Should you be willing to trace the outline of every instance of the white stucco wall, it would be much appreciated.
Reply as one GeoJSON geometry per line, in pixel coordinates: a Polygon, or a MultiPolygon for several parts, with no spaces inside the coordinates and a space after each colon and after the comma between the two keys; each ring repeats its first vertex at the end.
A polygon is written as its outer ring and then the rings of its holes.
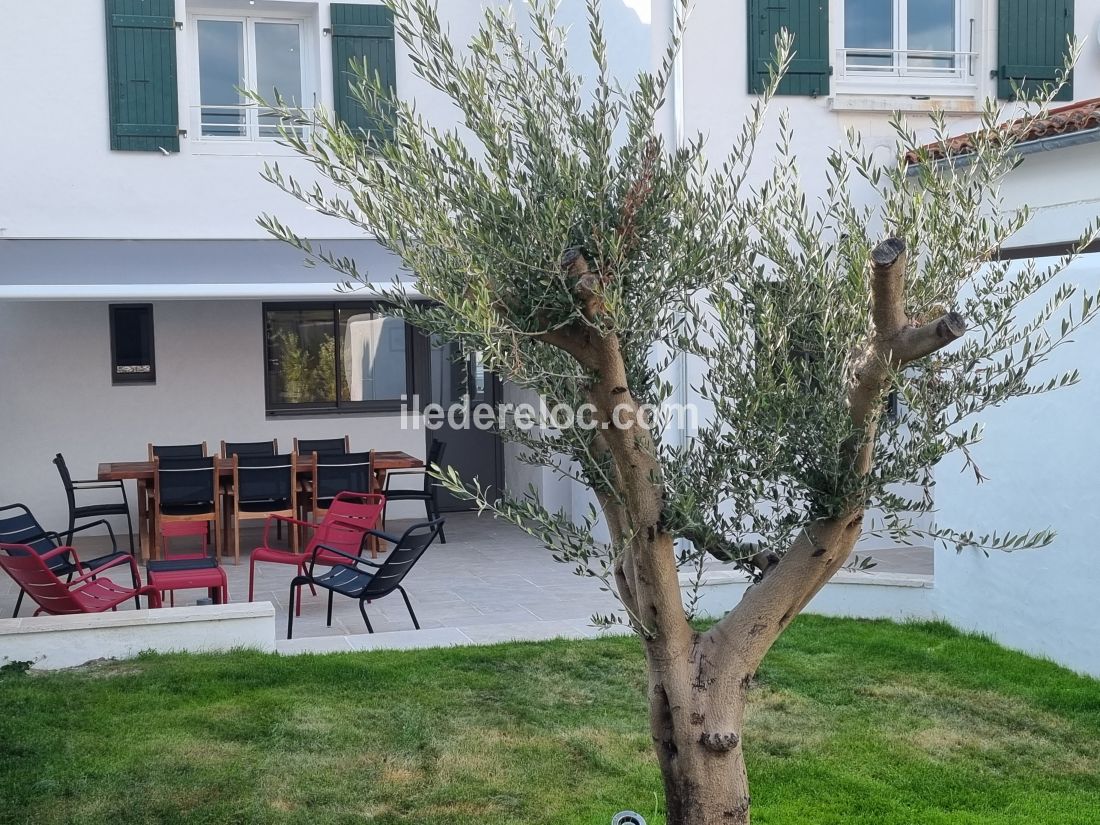
{"type": "MultiPolygon", "coordinates": [[[[294,437],[326,438],[350,434],[353,450],[402,450],[422,458],[425,453],[425,431],[402,428],[398,413],[355,416],[267,418],[264,397],[264,350],[261,302],[160,302],[154,305],[157,384],[113,387],[111,381],[108,309],[104,302],[0,303],[0,422],[8,470],[0,478],[0,502],[25,502],[47,527],[57,529],[67,523],[67,503],[52,457],[61,451],[75,478],[94,478],[100,461],[145,460],[148,443],[196,443],[206,440],[211,454],[217,453],[221,440],[245,441],[277,438],[283,452],[292,449],[294,437]]],[[[136,501],[132,483],[129,492],[132,509],[136,501]]],[[[409,515],[424,512],[413,507],[409,515]]]]}
{"type": "MultiPolygon", "coordinates": [[[[918,127],[923,117],[919,112],[936,106],[959,113],[951,117],[960,133],[976,124],[973,112],[983,98],[995,94],[995,81],[989,78],[989,70],[996,68],[996,0],[965,0],[964,24],[973,18],[976,26],[976,51],[980,52],[976,92],[969,99],[940,96],[927,100],[913,99],[921,90],[899,90],[898,94],[856,95],[839,92],[836,72],[832,80],[832,94],[818,98],[787,96],[777,98],[774,107],[790,109],[795,133],[794,147],[799,157],[803,180],[811,196],[820,187],[824,176],[823,162],[827,149],[843,140],[845,129],[856,128],[869,146],[892,144],[889,122],[892,110],[909,111],[912,124],[918,127]]],[[[748,20],[745,3],[725,0],[697,0],[689,20],[683,48],[684,130],[689,137],[701,132],[707,136],[710,155],[721,158],[728,151],[756,97],[748,93],[746,49],[748,20]]],[[[1100,44],[1095,37],[1100,19],[1100,5],[1092,0],[1076,0],[1075,33],[1087,42],[1074,76],[1074,95],[1079,100],[1100,96],[1100,44]]],[[[830,0],[832,63],[836,62],[835,50],[842,45],[843,32],[837,29],[843,0],[830,0]]],[[[658,47],[666,36],[667,12],[661,13],[673,0],[655,0],[653,36],[658,47]]]]}
{"type": "Polygon", "coordinates": [[[240,604],[174,607],[151,610],[124,610],[116,612],[0,619],[0,666],[18,662],[30,662],[34,670],[55,670],[79,666],[96,660],[133,658],[146,651],[167,652],[223,652],[244,649],[272,652],[276,651],[275,612],[272,602],[251,602],[240,604]]]}
{"type": "MultiPolygon", "coordinates": [[[[936,551],[934,588],[911,592],[928,615],[941,616],[964,628],[987,633],[1003,644],[1048,657],[1076,669],[1100,675],[1100,644],[1095,639],[1100,620],[1100,560],[1096,556],[1096,516],[1099,494],[1092,479],[1100,445],[1095,410],[1100,399],[1100,370],[1093,369],[1100,346],[1100,328],[1093,326],[1060,353],[1054,366],[1080,366],[1084,379],[1078,387],[1038,399],[1022,399],[989,415],[985,443],[978,451],[982,468],[992,479],[979,487],[951,461],[937,468],[937,518],[944,524],[975,531],[1055,527],[1059,537],[1050,549],[1008,555],[936,551]]],[[[824,156],[829,147],[840,142],[849,127],[859,130],[868,146],[890,146],[889,110],[905,109],[912,124],[919,127],[925,115],[919,111],[938,104],[958,112],[950,117],[953,134],[974,128],[977,99],[996,91],[987,71],[995,66],[995,2],[974,0],[966,9],[977,20],[979,51],[984,52],[975,100],[945,99],[918,101],[902,94],[860,99],[836,91],[822,98],[779,97],[774,106],[790,110],[802,180],[811,201],[822,189],[824,156]]],[[[690,19],[683,54],[682,131],[689,137],[705,133],[712,159],[725,155],[755,98],[747,93],[745,3],[699,0],[690,19]]],[[[1037,212],[1033,224],[1012,241],[1019,245],[1058,242],[1075,238],[1088,221],[1100,214],[1100,143],[1029,156],[1003,187],[1007,205],[1029,203],[1037,212]]],[[[1095,37],[1100,19],[1100,3],[1076,1],[1077,37],[1088,38],[1073,80],[1077,100],[1100,96],[1100,44],[1095,37]]],[[[1100,286],[1100,255],[1077,263],[1071,276],[1093,290],[1100,286]]],[[[654,45],[659,54],[667,26],[669,0],[654,0],[654,45]]],[[[853,591],[859,599],[854,615],[874,615],[877,608],[866,601],[870,589],[853,591]]],[[[759,146],[772,146],[774,127],[759,146]]],[[[840,32],[832,31],[832,48],[840,45],[840,32]]],[[[765,168],[769,159],[766,149],[758,158],[765,168]]]]}
{"type": "MultiPolygon", "coordinates": [[[[1049,657],[1074,669],[1100,675],[1100,545],[1096,520],[1100,507],[1100,486],[1096,483],[1100,441],[1096,411],[1100,405],[1100,324],[1074,335],[1074,343],[1062,349],[1040,373],[1046,377],[1078,367],[1083,375],[1080,385],[1043,396],[1020,399],[983,417],[987,423],[984,441],[973,453],[988,480],[979,486],[954,456],[938,467],[936,494],[939,523],[978,532],[1053,528],[1058,532],[1054,544],[1046,549],[986,555],[972,549],[957,556],[954,551],[938,550],[935,559],[935,600],[938,610],[959,627],[986,633],[1005,645],[1049,657]]],[[[1094,293],[1100,288],[1100,255],[1080,259],[1066,276],[1094,293]]]]}
{"type": "MultiPolygon", "coordinates": [[[[190,15],[195,9],[224,9],[259,15],[266,9],[299,10],[314,22],[312,53],[305,56],[317,75],[320,103],[332,108],[331,40],[319,31],[329,24],[329,0],[259,0],[254,7],[241,0],[176,0],[176,19],[185,22],[177,37],[180,125],[191,133],[181,140],[181,153],[110,152],[103,0],[58,0],[52,3],[6,2],[0,33],[0,77],[5,77],[4,102],[12,122],[0,132],[0,177],[5,195],[0,201],[0,237],[214,239],[267,237],[254,220],[262,211],[275,212],[305,237],[344,238],[360,236],[351,225],[310,212],[260,179],[263,162],[277,159],[285,171],[312,182],[309,167],[272,144],[244,144],[227,149],[197,140],[191,122],[191,106],[197,101],[190,15]]],[[[608,23],[612,66],[625,79],[648,62],[649,32],[638,13],[619,0],[606,0],[603,10],[608,23]]],[[[410,57],[397,44],[398,93],[417,102],[418,111],[438,127],[454,124],[456,109],[413,74],[410,57]]],[[[445,0],[439,8],[457,43],[465,44],[481,19],[482,0],[445,0]]],[[[582,1],[566,0],[561,20],[572,25],[579,45],[586,36],[582,1]]]]}

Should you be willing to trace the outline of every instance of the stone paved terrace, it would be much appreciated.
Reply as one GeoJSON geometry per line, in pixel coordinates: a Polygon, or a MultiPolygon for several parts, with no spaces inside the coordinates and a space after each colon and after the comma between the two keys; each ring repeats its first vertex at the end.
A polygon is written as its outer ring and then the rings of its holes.
{"type": "MultiPolygon", "coordinates": [[[[601,589],[600,581],[574,576],[570,567],[556,562],[534,539],[510,525],[472,514],[451,514],[447,519],[447,544],[434,544],[404,582],[423,629],[461,628],[461,635],[475,642],[489,642],[514,638],[543,638],[582,633],[594,613],[606,614],[617,609],[617,601],[601,589]]],[[[344,649],[338,639],[367,633],[355,600],[336,596],[332,628],[325,625],[326,600],[323,593],[313,597],[306,589],[303,594],[301,618],[295,620],[295,640],[317,637],[334,637],[330,645],[314,643],[309,649],[344,649]]],[[[256,600],[269,600],[275,605],[278,638],[285,639],[289,584],[295,570],[287,565],[257,564],[256,600]]],[[[931,575],[933,554],[925,548],[899,548],[872,553],[878,564],[874,572],[931,575]]],[[[413,629],[399,593],[367,606],[376,634],[413,629]]],[[[226,562],[231,602],[247,601],[249,565],[244,549],[260,544],[262,529],[243,529],[241,565],[226,562]]],[[[11,616],[17,591],[12,581],[0,573],[0,616],[11,616]]],[[[77,540],[77,549],[87,559],[109,546],[105,536],[77,540]]],[[[176,591],[176,605],[187,604],[206,595],[204,591],[176,591]]],[[[388,531],[398,532],[406,522],[392,521],[388,531]]],[[[32,611],[26,599],[20,615],[29,616],[32,611]]]]}

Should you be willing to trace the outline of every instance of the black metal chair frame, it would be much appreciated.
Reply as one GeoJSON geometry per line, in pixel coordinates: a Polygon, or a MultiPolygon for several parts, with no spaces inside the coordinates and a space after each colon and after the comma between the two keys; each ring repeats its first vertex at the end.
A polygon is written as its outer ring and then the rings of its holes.
{"type": "Polygon", "coordinates": [[[71,544],[77,521],[89,518],[96,518],[98,522],[107,516],[122,515],[126,517],[130,550],[131,555],[135,555],[134,530],[124,481],[77,480],[72,478],[62,454],[57,452],[53,461],[58,470],[65,488],[69,510],[69,521],[66,544],[71,544]],[[76,493],[97,489],[116,489],[121,492],[122,502],[77,506],[76,501],[76,493]]]}
{"type": "MultiPolygon", "coordinates": [[[[437,439],[432,441],[429,451],[425,467],[405,470],[392,470],[387,473],[383,493],[386,497],[387,508],[390,501],[419,501],[424,502],[427,520],[436,520],[440,518],[437,495],[438,486],[430,474],[431,465],[440,465],[446,447],[446,443],[437,439]],[[412,488],[391,488],[390,484],[391,478],[411,475],[422,475],[424,480],[422,489],[412,488]]],[[[440,533],[440,544],[447,544],[445,533],[441,528],[440,533]]],[[[382,528],[386,528],[386,511],[383,509],[382,528]]]]}
{"type": "MultiPolygon", "coordinates": [[[[116,538],[110,523],[102,519],[62,532],[44,530],[27,506],[19,502],[0,507],[0,514],[10,510],[19,509],[40,532],[27,534],[0,534],[0,542],[28,545],[37,553],[38,549],[35,545],[44,540],[51,542],[50,550],[65,547],[71,547],[72,535],[102,525],[106,527],[111,541],[112,552],[79,564],[75,561],[72,553],[64,553],[48,561],[49,568],[60,578],[64,576],[67,582],[81,569],[96,569],[109,565],[113,566],[132,559],[134,554],[118,551],[116,538]]],[[[13,619],[18,615],[25,593],[20,589],[12,615],[13,619]]],[[[134,580],[134,586],[139,587],[141,582],[134,580]]]]}
{"type": "MultiPolygon", "coordinates": [[[[374,632],[365,608],[365,602],[384,597],[395,591],[400,591],[416,630],[421,629],[407,593],[401,583],[442,530],[443,518],[412,525],[399,537],[373,529],[365,530],[357,556],[321,544],[314,548],[307,572],[294,578],[290,586],[290,605],[295,604],[296,590],[304,585],[316,586],[328,590],[327,625],[331,627],[334,593],[339,592],[343,595],[358,599],[360,611],[369,633],[374,632]],[[379,538],[394,544],[385,562],[378,563],[362,558],[371,537],[379,538]],[[317,555],[322,549],[346,559],[351,563],[334,566],[320,577],[313,575],[317,555]],[[404,570],[395,576],[396,581],[372,590],[371,585],[389,569],[404,566],[404,570]],[[357,593],[346,592],[340,588],[353,583],[363,583],[357,593]],[[357,568],[360,564],[375,569],[374,574],[357,568]],[[403,550],[414,554],[411,559],[404,559],[401,554],[403,550]],[[425,529],[429,531],[426,536],[411,534],[425,529]],[[419,547],[409,547],[415,541],[423,541],[419,547]]],[[[288,613],[288,639],[292,638],[295,611],[292,606],[288,613]]]]}

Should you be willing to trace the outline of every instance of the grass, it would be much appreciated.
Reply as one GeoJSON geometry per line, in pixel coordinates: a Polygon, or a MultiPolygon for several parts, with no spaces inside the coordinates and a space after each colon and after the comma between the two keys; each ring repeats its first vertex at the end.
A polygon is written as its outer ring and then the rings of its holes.
{"type": "MultiPolygon", "coordinates": [[[[159,655],[47,675],[7,671],[0,680],[0,823],[301,823],[603,825],[617,809],[633,807],[659,825],[659,781],[645,727],[643,664],[634,639],[607,638],[593,641],[503,645],[494,647],[282,658],[252,653],[213,656],[159,655]]],[[[1094,823],[1100,820],[1100,683],[937,624],[908,625],[801,617],[768,657],[755,689],[745,735],[758,825],[1015,825],[1094,823]]]]}

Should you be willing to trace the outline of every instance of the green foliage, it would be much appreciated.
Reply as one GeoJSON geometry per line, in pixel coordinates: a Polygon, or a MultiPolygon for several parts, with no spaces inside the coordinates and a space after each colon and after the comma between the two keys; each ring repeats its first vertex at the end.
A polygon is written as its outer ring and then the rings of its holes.
{"type": "MultiPolygon", "coordinates": [[[[981,437],[980,416],[996,405],[1073,383],[1076,374],[1036,379],[1036,370],[1099,309],[1094,296],[1057,281],[1070,258],[1046,268],[995,261],[994,252],[1028,222],[1028,209],[1008,213],[999,194],[1000,181],[1017,165],[1016,135],[999,124],[1026,111],[1041,117],[1057,84],[1023,109],[1006,112],[987,104],[969,157],[934,164],[913,126],[894,120],[895,151],[887,157],[869,151],[854,132],[828,155],[825,192],[813,197],[802,186],[790,117],[779,113],[779,140],[770,158],[757,159],[757,144],[792,47],[781,34],[771,81],[720,160],[713,162],[702,135],[670,148],[656,126],[679,43],[678,36],[657,70],[624,87],[610,77],[599,0],[589,0],[591,65],[583,74],[569,59],[552,0],[531,0],[528,29],[505,8],[487,7],[479,29],[464,49],[455,44],[430,0],[389,0],[418,78],[453,104],[457,124],[429,123],[411,100],[393,99],[377,78],[364,73],[355,91],[367,110],[386,120],[391,141],[351,133],[326,112],[313,116],[276,106],[293,125],[284,131],[285,143],[311,162],[326,184],[305,186],[272,164],[265,177],[319,213],[349,221],[399,257],[430,305],[410,302],[403,283],[375,284],[353,261],[327,252],[269,215],[260,221],[268,231],[342,273],[346,286],[368,284],[420,329],[482,352],[487,366],[515,384],[576,408],[592,380],[578,362],[545,340],[557,330],[579,326],[620,342],[633,398],[658,405],[671,397],[670,365],[694,362],[701,377],[694,391],[711,412],[687,441],[656,439],[666,510],[661,524],[690,543],[682,562],[696,565],[705,550],[741,563],[761,548],[780,556],[807,520],[844,513],[857,501],[883,513],[877,529],[901,540],[924,534],[959,547],[1006,549],[1047,544],[1050,531],[978,536],[921,521],[932,511],[932,468],[949,452],[969,453],[981,437]],[[871,473],[854,472],[848,446],[866,436],[852,422],[849,394],[875,333],[871,317],[869,251],[887,235],[903,238],[908,248],[906,312],[915,325],[957,310],[971,330],[962,343],[893,372],[887,384],[902,400],[898,417],[878,416],[871,473]],[[592,274],[590,296],[579,297],[571,265],[580,255],[592,274]]],[[[615,500],[618,480],[589,433],[574,431],[527,434],[507,429],[533,463],[545,464],[615,500]]],[[[540,505],[534,491],[519,500],[484,506],[538,534],[571,563],[603,576],[617,550],[585,538],[540,505]]],[[[948,147],[949,125],[944,115],[932,115],[933,139],[948,147]]],[[[1082,233],[1082,245],[1097,235],[1099,224],[1082,233]]]]}
{"type": "MultiPolygon", "coordinates": [[[[335,339],[331,334],[324,334],[319,345],[311,348],[296,331],[285,329],[275,330],[272,336],[280,367],[279,377],[282,382],[283,401],[296,403],[336,399],[336,380],[335,339]]],[[[344,393],[346,401],[347,390],[345,381],[344,393]]]]}
{"type": "MultiPolygon", "coordinates": [[[[637,643],[629,637],[450,649],[284,657],[241,651],[229,654],[149,656],[62,672],[0,679],[0,823],[316,823],[372,822],[389,825],[587,825],[609,822],[613,812],[629,807],[643,812],[651,825],[661,825],[660,779],[645,731],[645,664],[637,643]]],[[[756,820],[776,825],[1035,825],[1092,825],[1100,801],[1100,683],[941,625],[899,625],[805,616],[797,620],[768,656],[750,693],[745,732],[756,820]]]]}

